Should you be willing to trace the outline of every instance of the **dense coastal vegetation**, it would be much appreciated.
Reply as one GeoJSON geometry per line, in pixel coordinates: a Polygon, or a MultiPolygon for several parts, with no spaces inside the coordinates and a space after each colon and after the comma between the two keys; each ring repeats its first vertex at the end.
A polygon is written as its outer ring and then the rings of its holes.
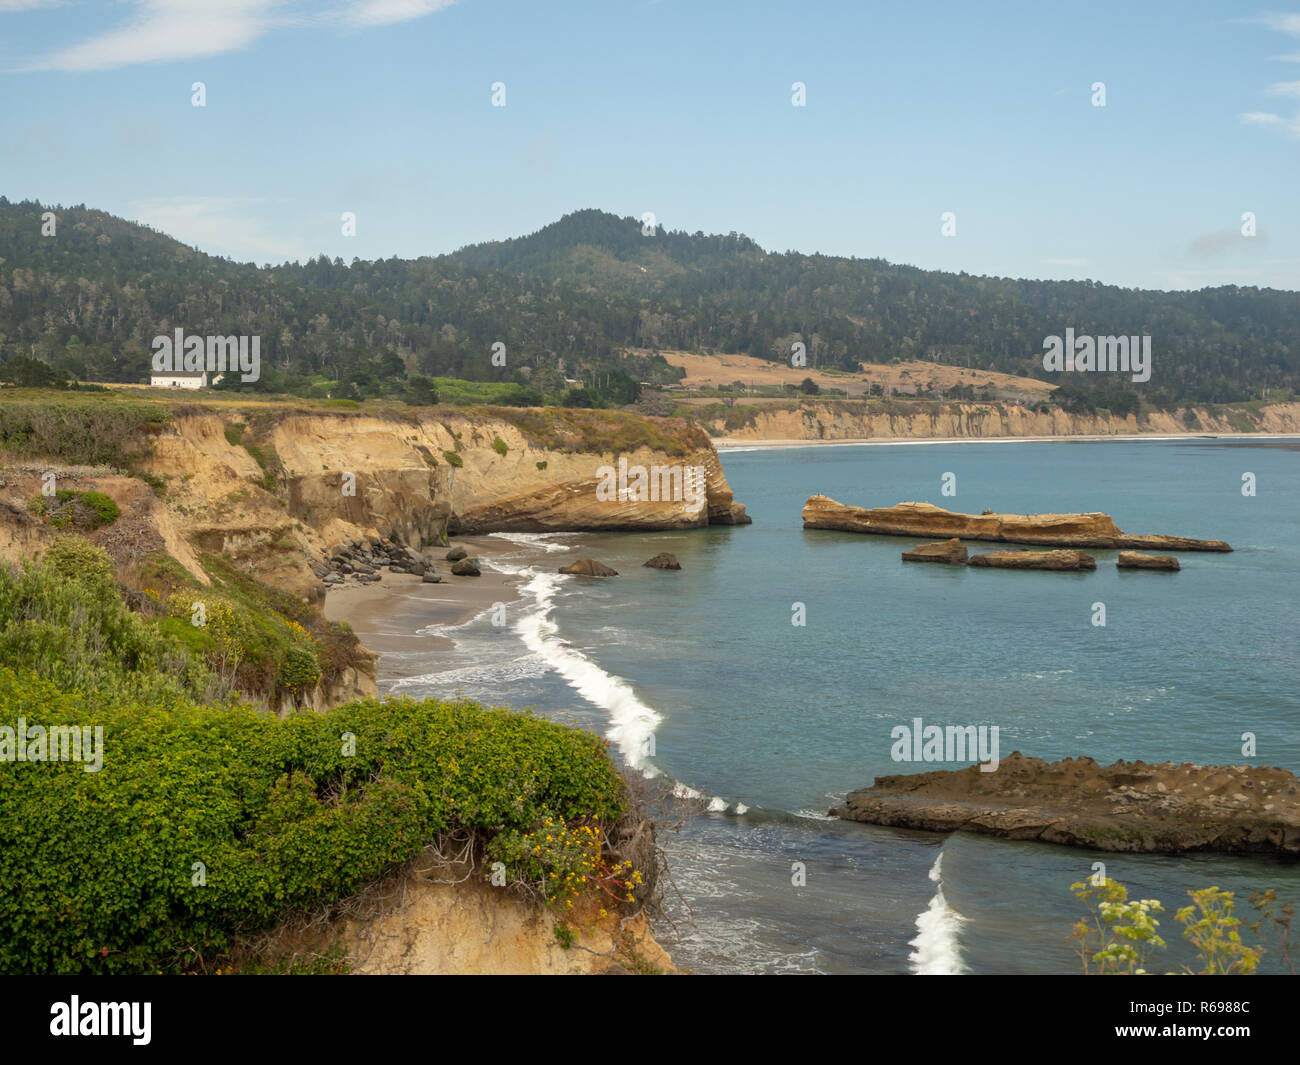
{"type": "Polygon", "coordinates": [[[424,404],[439,398],[508,404],[624,405],[636,401],[644,385],[672,385],[682,374],[656,351],[734,352],[788,364],[794,342],[805,344],[808,368],[856,370],[860,364],[917,359],[1043,379],[1042,340],[1068,324],[1082,333],[1153,335],[1160,369],[1141,389],[1111,375],[1076,375],[1059,398],[1066,409],[1130,409],[1293,398],[1300,385],[1300,296],[1290,292],[1230,286],[1191,292],[1129,290],[1093,282],[1032,281],[927,271],[878,260],[767,252],[745,236],[676,232],[593,210],[578,211],[528,236],[413,260],[317,260],[264,267],[209,256],[155,231],[83,206],[57,208],[57,237],[41,236],[41,203],[0,201],[0,359],[23,356],[73,378],[114,382],[145,380],[151,337],[179,326],[194,334],[260,334],[264,371],[251,390],[356,399],[385,394],[424,404]],[[497,344],[504,345],[505,365],[490,358],[497,344]]]}
{"type": "MultiPolygon", "coordinates": [[[[353,701],[328,711],[277,717],[246,703],[262,682],[221,684],[207,644],[226,640],[221,631],[188,633],[189,619],[140,617],[123,603],[107,554],[70,536],[17,574],[0,567],[0,648],[7,666],[0,670],[0,720],[53,731],[60,726],[102,727],[101,772],[75,761],[8,767],[0,784],[0,972],[79,973],[211,971],[243,936],[267,929],[291,913],[338,902],[450,832],[473,837],[484,860],[500,861],[508,881],[559,907],[590,891],[629,903],[642,880],[639,869],[603,859],[604,834],[626,811],[625,789],[602,740],[541,719],[466,702],[399,699],[353,701]]],[[[230,600],[207,629],[274,629],[255,602],[230,600]]]]}
{"type": "MultiPolygon", "coordinates": [[[[603,741],[588,732],[473,702],[345,697],[375,660],[345,623],[326,621],[317,595],[290,588],[277,562],[319,556],[325,546],[287,486],[292,471],[275,451],[289,422],[304,420],[347,450],[356,419],[366,418],[371,459],[377,428],[399,439],[432,418],[464,483],[477,464],[501,462],[536,444],[584,470],[590,456],[627,449],[709,447],[701,430],[610,411],[470,409],[448,416],[400,405],[367,413],[330,401],[264,397],[6,388],[0,407],[0,488],[5,489],[0,593],[0,747],[7,762],[0,791],[0,971],[77,973],[279,971],[289,962],[250,948],[284,925],[342,911],[352,899],[454,839],[454,851],[472,855],[474,874],[526,907],[548,907],[568,942],[608,910],[614,921],[640,908],[654,891],[654,844],[603,741]],[[20,745],[39,762],[58,731],[102,728],[102,767],[91,773],[77,760],[15,765],[20,745]],[[158,456],[196,445],[181,469],[158,456]],[[624,829],[640,842],[618,844],[624,829]]],[[[436,458],[405,446],[392,460],[400,470],[419,465],[430,507],[444,486],[436,458]]],[[[347,959],[314,954],[313,971],[340,971],[347,959]]],[[[417,501],[408,490],[393,498],[405,515],[417,501]]],[[[547,462],[525,463],[541,482],[547,462]]]]}

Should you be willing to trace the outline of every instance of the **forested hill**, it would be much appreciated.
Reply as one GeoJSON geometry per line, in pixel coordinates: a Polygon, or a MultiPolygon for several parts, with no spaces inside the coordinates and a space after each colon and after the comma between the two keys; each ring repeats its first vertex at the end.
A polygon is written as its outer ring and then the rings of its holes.
{"type": "MultiPolygon", "coordinates": [[[[57,208],[57,236],[41,237],[40,204],[0,202],[0,360],[23,354],[91,379],[141,380],[147,372],[150,338],[180,326],[191,333],[256,333],[263,337],[264,389],[282,389],[311,378],[339,381],[347,394],[376,394],[414,373],[492,380],[610,368],[626,347],[739,353],[788,361],[793,341],[804,341],[812,367],[856,369],[858,363],[920,358],[1042,378],[1043,338],[1072,326],[1079,335],[1151,334],[1154,370],[1149,383],[1125,386],[1156,406],[1290,397],[1300,390],[1300,293],[1229,286],[1190,292],[1131,290],[1095,283],[1003,279],[922,270],[878,260],[767,252],[745,236],[644,230],[641,221],[592,210],[575,212],[527,237],[470,246],[446,256],[345,263],[339,258],[263,267],[214,258],[144,227],[83,207],[57,208]],[[496,341],[507,346],[507,369],[493,368],[488,355],[496,341]]],[[[654,377],[656,368],[644,362],[633,367],[640,378],[654,377]]]]}

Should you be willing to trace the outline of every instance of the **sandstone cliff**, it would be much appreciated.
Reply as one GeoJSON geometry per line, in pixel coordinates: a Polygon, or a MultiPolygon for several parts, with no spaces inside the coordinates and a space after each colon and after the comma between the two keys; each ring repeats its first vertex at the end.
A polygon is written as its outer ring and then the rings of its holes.
{"type": "Polygon", "coordinates": [[[285,927],[270,934],[279,954],[318,956],[333,947],[346,951],[350,973],[361,975],[553,975],[670,974],[677,972],[668,953],[654,939],[644,912],[628,917],[612,911],[601,917],[598,903],[584,902],[582,912],[569,911],[565,927],[573,937],[570,946],[562,944],[556,913],[539,904],[527,902],[464,868],[443,865],[430,856],[373,885],[349,903],[344,913],[310,921],[308,932],[285,927]]]}
{"type": "Polygon", "coordinates": [[[941,832],[964,831],[1122,852],[1173,852],[1199,850],[1300,854],[1300,780],[1286,770],[1262,767],[1123,762],[1101,767],[1088,757],[1051,763],[1014,753],[1001,761],[996,772],[984,773],[978,767],[875,778],[874,786],[849,793],[843,806],[829,813],[848,820],[941,832]]]}
{"type": "MultiPolygon", "coordinates": [[[[33,458],[0,469],[0,559],[19,561],[39,553],[59,530],[33,516],[29,506],[52,474],[59,490],[103,492],[121,508],[116,522],[88,534],[123,566],[168,554],[201,583],[209,583],[200,557],[213,554],[265,584],[316,604],[323,600],[327,555],[341,542],[384,536],[414,549],[443,542],[449,531],[668,529],[749,522],[742,505],[735,502],[707,433],[684,421],[597,411],[426,408],[371,412],[316,410],[224,398],[174,406],[173,416],[141,429],[142,447],[130,477],[118,470],[33,458]],[[683,485],[678,495],[601,492],[622,459],[625,467],[657,471],[694,471],[693,493],[682,480],[657,479],[655,487],[683,485]]],[[[363,662],[297,701],[318,709],[377,691],[374,671],[363,662]]]]}
{"type": "Polygon", "coordinates": [[[164,551],[202,581],[206,579],[198,560],[203,552],[223,555],[263,582],[315,602],[324,594],[318,575],[329,550],[343,541],[385,536],[412,548],[443,542],[448,532],[674,529],[749,522],[743,506],[735,501],[707,433],[688,422],[608,412],[434,408],[376,412],[279,409],[251,401],[247,408],[226,402],[179,407],[171,420],[153,433],[140,469],[159,489],[113,470],[39,461],[9,467],[0,486],[0,556],[16,560],[36,552],[56,531],[31,517],[26,503],[40,493],[43,476],[54,473],[59,488],[102,491],[123,511],[114,526],[93,535],[121,562],[164,551]],[[651,482],[646,491],[607,491],[616,481],[621,468],[646,471],[651,482]]]}
{"type": "Polygon", "coordinates": [[[1261,406],[1198,407],[1119,417],[1106,413],[1082,414],[1055,408],[1045,411],[1010,403],[921,402],[872,400],[857,402],[809,401],[793,406],[782,404],[733,408],[726,416],[709,419],[708,424],[714,435],[731,442],[767,440],[818,441],[885,439],[985,439],[1028,437],[1101,436],[1245,433],[1300,434],[1300,403],[1284,403],[1261,406]]]}

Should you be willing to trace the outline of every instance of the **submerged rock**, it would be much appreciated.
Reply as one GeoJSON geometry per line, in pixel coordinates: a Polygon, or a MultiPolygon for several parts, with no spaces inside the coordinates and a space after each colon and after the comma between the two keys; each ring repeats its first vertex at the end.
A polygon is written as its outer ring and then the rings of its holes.
{"type": "Polygon", "coordinates": [[[682,568],[676,557],[670,553],[660,553],[643,563],[643,567],[655,568],[662,570],[679,570],[682,568]]]}
{"type": "Polygon", "coordinates": [[[945,541],[920,545],[913,549],[902,553],[902,561],[932,562],[950,564],[965,564],[969,554],[960,539],[955,537],[945,541]]]}
{"type": "Polygon", "coordinates": [[[1096,570],[1096,560],[1091,556],[1079,550],[1055,550],[1049,551],[994,552],[970,557],[967,564],[974,567],[1060,571],[1096,570]]]}
{"type": "Polygon", "coordinates": [[[1180,564],[1175,556],[1162,556],[1130,551],[1123,551],[1118,554],[1117,568],[1145,569],[1171,571],[1180,571],[1180,564]]]}
{"type": "Polygon", "coordinates": [[[617,571],[599,562],[589,558],[580,558],[570,565],[559,568],[559,573],[592,577],[607,577],[619,575],[617,571]]]}

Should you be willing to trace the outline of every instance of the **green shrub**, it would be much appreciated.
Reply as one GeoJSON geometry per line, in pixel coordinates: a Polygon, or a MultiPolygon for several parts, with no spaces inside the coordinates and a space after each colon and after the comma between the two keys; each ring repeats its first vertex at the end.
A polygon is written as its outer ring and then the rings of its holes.
{"type": "Polygon", "coordinates": [[[60,489],[51,496],[38,496],[29,501],[28,508],[31,513],[41,517],[56,528],[89,531],[112,524],[120,515],[120,510],[116,503],[104,493],[93,491],[79,491],[60,489]]]}
{"type": "Polygon", "coordinates": [[[137,465],[149,454],[152,436],[172,419],[171,411],[157,404],[102,395],[90,396],[35,394],[8,397],[0,405],[0,447],[23,456],[55,458],[72,464],[105,465],[127,470],[137,465]]]}
{"type": "Polygon", "coordinates": [[[444,451],[443,456],[450,465],[456,468],[463,468],[464,461],[461,455],[453,451],[444,451]]]}
{"type": "Polygon", "coordinates": [[[504,441],[498,436],[495,436],[492,442],[493,449],[497,451],[498,454],[504,457],[508,452],[508,447],[504,441]]]}
{"type": "Polygon", "coordinates": [[[265,490],[274,493],[277,489],[277,478],[283,467],[278,455],[272,445],[268,443],[260,445],[250,441],[243,444],[244,448],[257,463],[263,472],[262,485],[265,490]]]}
{"type": "Polygon", "coordinates": [[[173,633],[162,630],[126,608],[120,599],[107,555],[76,536],[55,540],[40,563],[28,563],[19,571],[0,566],[0,662],[19,663],[55,680],[65,689],[110,696],[147,698],[161,703],[207,696],[214,686],[211,673],[173,633]]]}
{"type": "Polygon", "coordinates": [[[113,564],[107,553],[80,536],[62,535],[55,538],[46,548],[42,557],[44,565],[61,577],[110,587],[113,579],[113,564]]]}
{"type": "Polygon", "coordinates": [[[549,817],[608,826],[625,810],[623,784],[598,737],[530,716],[471,704],[401,699],[356,701],[323,714],[303,712],[282,719],[248,709],[178,705],[164,709],[144,702],[84,698],[0,667],[0,721],[25,716],[30,724],[103,726],[103,770],[89,773],[80,763],[28,763],[0,772],[0,973],[149,973],[193,970],[229,949],[237,933],[264,931],[289,914],[348,896],[415,856],[441,832],[461,829],[484,837],[533,831],[549,817]]]}

